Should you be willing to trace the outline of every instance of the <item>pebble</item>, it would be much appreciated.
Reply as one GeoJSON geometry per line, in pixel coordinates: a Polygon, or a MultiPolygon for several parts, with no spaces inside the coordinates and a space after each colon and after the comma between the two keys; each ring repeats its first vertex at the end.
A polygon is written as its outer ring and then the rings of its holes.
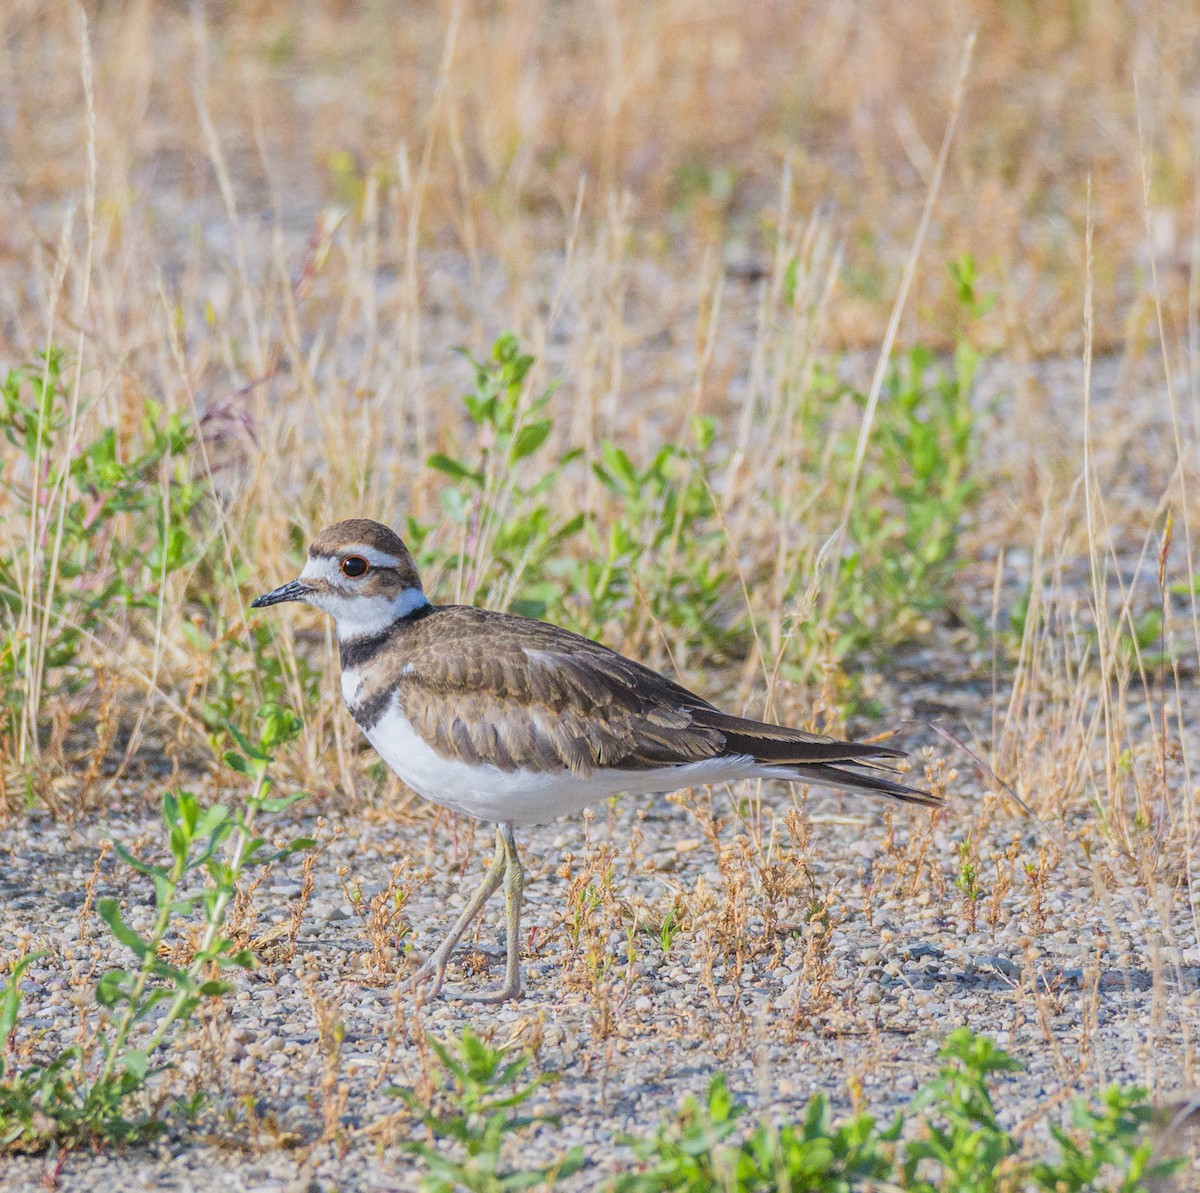
{"type": "Polygon", "coordinates": [[[1019,978],[1023,968],[1016,962],[1005,956],[998,954],[990,954],[977,957],[973,959],[973,964],[976,969],[985,970],[991,970],[1013,979],[1019,978]]]}

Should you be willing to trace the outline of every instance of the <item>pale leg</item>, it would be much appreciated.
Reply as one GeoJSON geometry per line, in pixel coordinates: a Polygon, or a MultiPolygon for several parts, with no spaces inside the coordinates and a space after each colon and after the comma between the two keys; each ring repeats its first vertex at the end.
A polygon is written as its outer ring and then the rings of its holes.
{"type": "Polygon", "coordinates": [[[499,990],[479,994],[454,991],[452,996],[467,1001],[486,1003],[498,1003],[522,997],[520,961],[520,917],[523,899],[524,879],[523,869],[513,834],[512,823],[505,823],[498,831],[498,843],[502,841],[506,857],[504,880],[506,908],[506,946],[507,952],[505,982],[499,990]]]}
{"type": "Polygon", "coordinates": [[[498,826],[494,858],[485,875],[483,883],[464,909],[453,927],[443,941],[418,970],[413,979],[415,987],[426,981],[432,982],[425,994],[427,998],[436,998],[441,989],[450,956],[470,925],[479,915],[487,901],[505,879],[508,867],[508,844],[512,841],[511,826],[506,826],[508,830],[507,839],[503,830],[498,826]]]}
{"type": "Polygon", "coordinates": [[[524,874],[511,823],[506,823],[502,828],[507,860],[504,883],[506,904],[506,938],[507,953],[505,982],[499,994],[499,1000],[521,997],[520,944],[520,924],[524,887],[524,874]]]}

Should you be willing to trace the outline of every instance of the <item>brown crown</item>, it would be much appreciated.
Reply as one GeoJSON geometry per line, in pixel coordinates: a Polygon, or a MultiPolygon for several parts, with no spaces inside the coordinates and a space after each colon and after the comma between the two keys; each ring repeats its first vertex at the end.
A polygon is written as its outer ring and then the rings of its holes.
{"type": "Polygon", "coordinates": [[[394,556],[399,560],[406,558],[408,553],[404,543],[389,527],[370,519],[356,518],[335,523],[322,530],[314,540],[309,549],[309,557],[328,556],[338,556],[351,544],[362,544],[394,556]]]}

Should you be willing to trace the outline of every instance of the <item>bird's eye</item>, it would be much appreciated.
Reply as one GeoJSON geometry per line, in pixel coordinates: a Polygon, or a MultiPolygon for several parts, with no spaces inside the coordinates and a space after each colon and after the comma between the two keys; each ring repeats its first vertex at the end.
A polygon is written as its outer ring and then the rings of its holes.
{"type": "Polygon", "coordinates": [[[369,569],[369,564],[365,559],[359,556],[349,556],[341,561],[340,570],[347,577],[355,578],[363,576],[369,569]]]}

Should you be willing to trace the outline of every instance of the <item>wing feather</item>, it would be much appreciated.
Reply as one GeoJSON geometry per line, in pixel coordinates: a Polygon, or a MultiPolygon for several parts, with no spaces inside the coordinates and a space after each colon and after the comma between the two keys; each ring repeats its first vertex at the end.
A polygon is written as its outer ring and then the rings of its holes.
{"type": "Polygon", "coordinates": [[[762,765],[786,767],[839,763],[884,765],[903,754],[885,747],[853,743],[726,714],[683,686],[595,642],[548,624],[467,607],[450,607],[412,627],[423,632],[396,643],[404,658],[398,679],[401,706],[416,731],[442,754],[474,764],[489,763],[503,770],[568,771],[585,776],[600,766],[642,771],[725,756],[750,757],[762,765]]]}

